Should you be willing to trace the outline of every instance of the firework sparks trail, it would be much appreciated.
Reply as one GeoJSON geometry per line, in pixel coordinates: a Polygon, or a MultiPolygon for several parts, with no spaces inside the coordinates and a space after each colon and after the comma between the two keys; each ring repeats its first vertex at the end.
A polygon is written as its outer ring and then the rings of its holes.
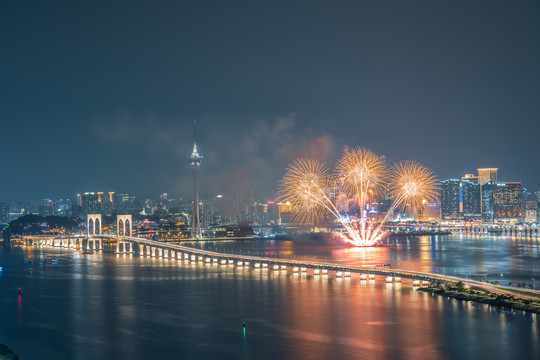
{"type": "Polygon", "coordinates": [[[323,219],[329,212],[345,231],[335,231],[336,237],[346,243],[356,246],[373,246],[383,240],[388,234],[383,228],[384,223],[390,218],[396,209],[408,206],[413,210],[418,209],[426,203],[434,200],[437,189],[437,181],[431,170],[417,162],[410,160],[397,162],[390,171],[383,158],[364,148],[345,148],[344,154],[338,162],[333,178],[326,164],[310,159],[298,159],[291,164],[280,184],[280,199],[292,205],[295,220],[307,224],[314,224],[323,219]],[[334,202],[331,195],[333,189],[344,193],[354,199],[360,210],[359,219],[342,215],[334,202]],[[385,216],[378,225],[366,215],[370,203],[384,196],[388,190],[394,200],[385,216]]]}

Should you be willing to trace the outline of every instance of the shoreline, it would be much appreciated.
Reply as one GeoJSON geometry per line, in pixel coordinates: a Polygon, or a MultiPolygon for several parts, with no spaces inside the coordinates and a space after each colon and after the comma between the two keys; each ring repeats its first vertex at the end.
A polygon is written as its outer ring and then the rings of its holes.
{"type": "Polygon", "coordinates": [[[459,300],[469,301],[512,309],[524,311],[536,314],[540,314],[540,299],[536,300],[523,299],[510,295],[506,295],[498,294],[474,287],[466,289],[451,288],[449,289],[434,287],[423,287],[416,290],[434,295],[447,296],[459,300]]]}

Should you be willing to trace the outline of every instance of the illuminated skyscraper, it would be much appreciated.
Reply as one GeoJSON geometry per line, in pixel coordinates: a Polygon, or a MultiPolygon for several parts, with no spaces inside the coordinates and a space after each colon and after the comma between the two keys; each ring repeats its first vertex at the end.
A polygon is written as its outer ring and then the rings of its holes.
{"type": "Polygon", "coordinates": [[[443,219],[457,220],[466,219],[466,220],[480,216],[481,212],[480,211],[480,185],[472,181],[467,180],[449,179],[441,182],[441,211],[443,219]]]}
{"type": "MultiPolygon", "coordinates": [[[[496,183],[497,181],[497,174],[498,168],[479,168],[478,171],[478,183],[480,186],[480,190],[482,195],[482,185],[488,182],[496,183]]],[[[484,211],[483,206],[484,202],[485,201],[481,200],[481,212],[483,213],[484,211]]]]}
{"type": "Polygon", "coordinates": [[[510,182],[500,183],[488,182],[482,187],[483,197],[483,212],[484,220],[488,221],[516,223],[522,221],[523,209],[523,204],[522,187],[520,182],[510,182]]]}
{"type": "Polygon", "coordinates": [[[480,185],[475,182],[467,180],[461,180],[461,209],[465,219],[470,219],[476,217],[480,218],[481,212],[481,196],[480,185]]]}
{"type": "Polygon", "coordinates": [[[498,168],[479,168],[478,171],[478,182],[481,186],[487,182],[491,181],[495,183],[496,181],[497,183],[497,174],[498,168]]]}
{"type": "Polygon", "coordinates": [[[441,211],[443,219],[447,219],[456,220],[461,218],[462,208],[461,202],[462,196],[460,185],[460,181],[457,179],[449,179],[447,180],[441,181],[441,211]]]}
{"type": "Polygon", "coordinates": [[[83,215],[93,214],[97,214],[101,213],[101,204],[98,200],[99,196],[96,192],[85,192],[82,196],[82,209],[83,215]]]}
{"type": "Polygon", "coordinates": [[[193,204],[192,227],[191,234],[193,238],[202,238],[202,232],[200,219],[199,204],[198,177],[198,170],[203,156],[199,155],[196,142],[196,123],[194,123],[194,142],[193,151],[190,158],[190,163],[193,169],[193,179],[194,189],[193,204]]]}
{"type": "Polygon", "coordinates": [[[479,182],[479,177],[472,174],[466,174],[463,178],[462,176],[462,180],[467,180],[478,184],[479,182]]]}

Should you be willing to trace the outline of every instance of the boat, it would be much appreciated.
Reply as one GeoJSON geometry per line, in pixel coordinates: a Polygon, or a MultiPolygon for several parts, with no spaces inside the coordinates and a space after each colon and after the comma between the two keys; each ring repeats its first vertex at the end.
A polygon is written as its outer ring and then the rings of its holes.
{"type": "Polygon", "coordinates": [[[81,254],[93,254],[96,252],[92,250],[88,250],[90,251],[85,251],[81,254]]]}

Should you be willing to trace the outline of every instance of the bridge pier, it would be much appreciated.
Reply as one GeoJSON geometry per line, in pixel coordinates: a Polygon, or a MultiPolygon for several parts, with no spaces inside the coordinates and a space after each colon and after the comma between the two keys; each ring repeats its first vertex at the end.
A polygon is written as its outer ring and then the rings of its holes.
{"type": "MultiPolygon", "coordinates": [[[[345,279],[349,280],[352,276],[352,272],[359,273],[361,281],[374,280],[376,275],[385,278],[388,286],[400,286],[403,277],[412,279],[413,286],[425,286],[429,281],[417,279],[432,279],[436,281],[439,277],[435,275],[425,274],[417,272],[394,269],[385,269],[333,264],[295,260],[288,260],[259,257],[230,255],[194,249],[187,247],[140,239],[132,237],[100,235],[99,238],[90,236],[86,239],[78,237],[70,237],[43,239],[29,237],[27,243],[31,246],[59,246],[72,248],[82,246],[90,249],[97,248],[97,242],[101,243],[102,238],[116,240],[116,253],[131,253],[135,251],[136,247],[141,256],[154,256],[196,262],[202,262],[207,265],[214,264],[231,265],[241,267],[252,267],[256,269],[271,267],[273,271],[291,271],[295,277],[303,276],[312,271],[314,276],[328,276],[329,270],[338,279],[345,279]]],[[[530,228],[508,227],[508,231],[513,231],[520,236],[538,236],[538,229],[530,228]]],[[[478,230],[484,232],[487,226],[478,230]]],[[[370,286],[374,285],[370,282],[370,286]]]]}

